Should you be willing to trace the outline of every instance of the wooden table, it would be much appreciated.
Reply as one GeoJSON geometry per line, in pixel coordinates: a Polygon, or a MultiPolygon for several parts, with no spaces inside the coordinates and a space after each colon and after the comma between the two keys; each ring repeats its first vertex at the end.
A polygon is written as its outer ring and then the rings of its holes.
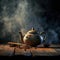
{"type": "Polygon", "coordinates": [[[33,47],[29,49],[26,49],[26,52],[23,47],[21,50],[21,48],[15,47],[11,47],[8,45],[0,45],[0,56],[11,56],[18,55],[31,56],[51,56],[60,55],[60,45],[56,46],[58,45],[51,45],[50,48],[44,48],[40,46],[41,47],[35,48],[33,47]]]}

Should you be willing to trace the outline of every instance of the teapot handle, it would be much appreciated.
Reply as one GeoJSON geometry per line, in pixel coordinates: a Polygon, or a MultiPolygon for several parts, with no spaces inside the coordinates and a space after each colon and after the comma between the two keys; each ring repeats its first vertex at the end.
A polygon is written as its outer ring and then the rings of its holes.
{"type": "Polygon", "coordinates": [[[44,38],[42,39],[46,40],[46,33],[44,32],[40,32],[40,35],[45,34],[44,38]]]}

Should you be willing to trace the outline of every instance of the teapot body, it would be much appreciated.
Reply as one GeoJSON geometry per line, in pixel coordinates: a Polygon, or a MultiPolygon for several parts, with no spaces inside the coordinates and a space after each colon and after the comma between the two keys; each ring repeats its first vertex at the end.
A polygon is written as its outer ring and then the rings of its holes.
{"type": "Polygon", "coordinates": [[[27,32],[23,39],[24,43],[31,46],[36,46],[40,44],[41,44],[41,40],[39,34],[35,31],[37,30],[31,30],[27,32]]]}

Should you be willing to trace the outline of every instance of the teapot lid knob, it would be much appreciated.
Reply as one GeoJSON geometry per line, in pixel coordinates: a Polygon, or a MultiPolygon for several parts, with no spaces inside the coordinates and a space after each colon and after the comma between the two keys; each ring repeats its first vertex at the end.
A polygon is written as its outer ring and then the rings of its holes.
{"type": "Polygon", "coordinates": [[[34,30],[34,27],[32,27],[32,30],[34,30]]]}

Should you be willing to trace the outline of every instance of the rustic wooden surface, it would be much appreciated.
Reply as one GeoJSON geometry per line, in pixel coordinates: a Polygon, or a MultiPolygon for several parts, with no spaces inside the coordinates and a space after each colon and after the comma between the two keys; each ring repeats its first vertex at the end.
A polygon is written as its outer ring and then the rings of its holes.
{"type": "Polygon", "coordinates": [[[26,49],[26,52],[24,48],[12,47],[11,47],[8,45],[0,45],[0,56],[11,56],[18,55],[31,56],[51,56],[60,55],[60,45],[51,45],[50,48],[44,48],[41,46],[40,46],[37,48],[31,47],[33,48],[26,49]]]}

